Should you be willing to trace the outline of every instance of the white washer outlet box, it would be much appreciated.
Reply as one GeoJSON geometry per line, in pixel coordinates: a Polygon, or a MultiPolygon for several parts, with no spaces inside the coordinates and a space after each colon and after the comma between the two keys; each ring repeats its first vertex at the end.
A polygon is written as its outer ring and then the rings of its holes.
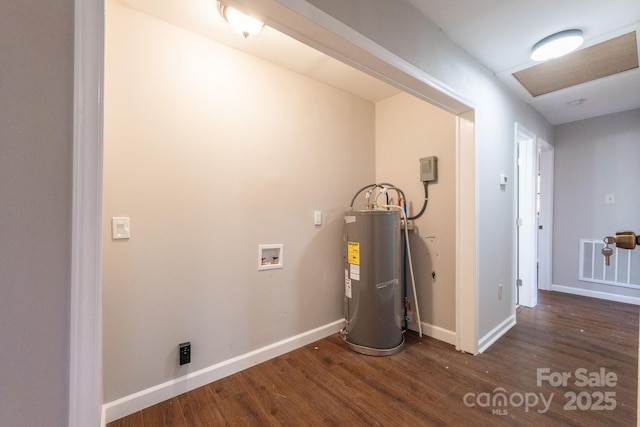
{"type": "Polygon", "coordinates": [[[283,268],[283,263],[284,253],[283,255],[284,244],[259,244],[258,247],[258,270],[280,269],[283,268]]]}

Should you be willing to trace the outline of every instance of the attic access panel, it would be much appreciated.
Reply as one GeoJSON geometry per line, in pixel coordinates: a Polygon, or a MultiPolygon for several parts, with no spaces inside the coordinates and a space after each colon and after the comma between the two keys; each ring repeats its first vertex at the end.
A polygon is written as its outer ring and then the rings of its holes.
{"type": "Polygon", "coordinates": [[[534,97],[605,77],[639,67],[637,48],[636,31],[629,33],[577,51],[563,57],[522,70],[512,74],[529,92],[534,97]]]}

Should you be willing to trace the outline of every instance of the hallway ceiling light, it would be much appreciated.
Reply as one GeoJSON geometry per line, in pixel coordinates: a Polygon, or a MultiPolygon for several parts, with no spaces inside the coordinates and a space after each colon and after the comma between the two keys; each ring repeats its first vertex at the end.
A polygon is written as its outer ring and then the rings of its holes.
{"type": "Polygon", "coordinates": [[[567,54],[575,50],[582,44],[584,40],[582,31],[578,29],[570,29],[553,34],[541,40],[534,45],[532,49],[531,59],[535,61],[544,61],[557,58],[567,54]]]}
{"type": "Polygon", "coordinates": [[[234,8],[220,2],[218,2],[219,10],[221,14],[229,24],[233,30],[247,38],[258,33],[264,27],[264,23],[256,19],[241,12],[234,8]]]}

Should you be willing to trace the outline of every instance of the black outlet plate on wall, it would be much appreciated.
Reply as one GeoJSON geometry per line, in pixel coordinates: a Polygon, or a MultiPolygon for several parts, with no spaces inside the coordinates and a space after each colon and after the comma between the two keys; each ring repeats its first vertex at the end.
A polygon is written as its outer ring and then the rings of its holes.
{"type": "Polygon", "coordinates": [[[190,342],[187,342],[179,344],[179,364],[182,365],[190,363],[191,359],[191,346],[190,342]]]}

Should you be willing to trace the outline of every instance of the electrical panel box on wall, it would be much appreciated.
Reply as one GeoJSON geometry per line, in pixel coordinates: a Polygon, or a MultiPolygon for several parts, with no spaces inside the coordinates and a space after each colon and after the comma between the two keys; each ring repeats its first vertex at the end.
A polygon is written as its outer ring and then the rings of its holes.
{"type": "Polygon", "coordinates": [[[431,157],[420,158],[420,178],[422,182],[426,182],[433,181],[437,180],[437,156],[429,156],[431,157]]]}

